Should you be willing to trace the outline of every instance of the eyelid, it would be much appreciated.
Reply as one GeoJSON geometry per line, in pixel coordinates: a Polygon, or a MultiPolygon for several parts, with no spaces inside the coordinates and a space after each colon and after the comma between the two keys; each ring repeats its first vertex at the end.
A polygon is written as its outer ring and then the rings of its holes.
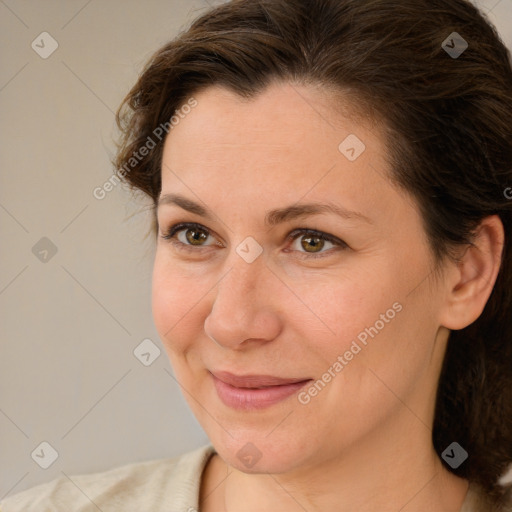
{"type": "MultiPolygon", "coordinates": [[[[291,231],[286,237],[286,242],[292,242],[301,236],[311,235],[334,244],[336,247],[323,252],[316,253],[312,253],[297,251],[287,251],[290,252],[298,252],[301,258],[315,258],[324,257],[340,250],[348,249],[349,247],[347,243],[331,234],[318,230],[310,228],[298,228],[291,231]]],[[[176,245],[180,250],[189,251],[195,251],[199,248],[206,248],[219,244],[202,245],[195,246],[188,244],[184,244],[178,240],[174,239],[175,234],[188,228],[197,228],[205,232],[210,236],[214,236],[213,231],[201,224],[194,222],[181,222],[173,225],[164,232],[160,237],[176,245]]]]}
{"type": "Polygon", "coordinates": [[[348,245],[342,240],[328,233],[318,230],[310,228],[297,228],[288,234],[286,240],[294,240],[300,236],[298,235],[311,235],[316,236],[332,243],[338,245],[348,247],[348,245]]]}
{"type": "Polygon", "coordinates": [[[216,236],[212,230],[201,224],[193,222],[180,222],[173,225],[164,232],[161,236],[164,239],[176,245],[183,246],[186,248],[192,248],[211,247],[209,246],[195,246],[181,243],[181,242],[173,240],[175,234],[186,229],[195,228],[199,229],[208,233],[209,236],[216,236]]]}

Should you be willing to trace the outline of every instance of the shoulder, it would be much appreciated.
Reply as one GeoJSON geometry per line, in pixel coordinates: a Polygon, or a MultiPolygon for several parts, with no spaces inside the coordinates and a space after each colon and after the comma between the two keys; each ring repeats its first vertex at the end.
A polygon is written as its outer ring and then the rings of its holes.
{"type": "Polygon", "coordinates": [[[197,508],[201,475],[208,460],[215,452],[213,445],[207,445],[174,458],[153,460],[121,466],[103,472],[70,476],[64,475],[50,482],[42,484],[8,497],[0,502],[0,512],[54,512],[66,510],[68,512],[85,512],[91,510],[120,510],[144,512],[146,510],[153,512],[185,512],[197,508]]]}

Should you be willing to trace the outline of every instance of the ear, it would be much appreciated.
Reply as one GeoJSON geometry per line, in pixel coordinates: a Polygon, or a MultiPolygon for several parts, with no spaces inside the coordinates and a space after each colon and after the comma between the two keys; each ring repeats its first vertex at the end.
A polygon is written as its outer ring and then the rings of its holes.
{"type": "Polygon", "coordinates": [[[475,237],[472,244],[464,250],[457,263],[450,263],[445,275],[446,300],[440,321],[442,325],[451,330],[458,330],[466,327],[472,323],[481,315],[494,286],[500,268],[504,242],[504,228],[500,219],[496,214],[483,219],[476,230],[475,237]]]}

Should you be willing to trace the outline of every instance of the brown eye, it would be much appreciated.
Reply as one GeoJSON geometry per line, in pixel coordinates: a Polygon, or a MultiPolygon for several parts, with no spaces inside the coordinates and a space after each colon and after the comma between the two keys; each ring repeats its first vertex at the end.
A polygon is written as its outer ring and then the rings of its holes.
{"type": "MultiPolygon", "coordinates": [[[[299,258],[319,258],[331,255],[332,253],[350,248],[347,244],[341,240],[331,235],[322,232],[309,229],[297,229],[288,235],[287,240],[294,242],[300,239],[300,247],[284,251],[296,253],[299,258]],[[328,250],[322,250],[326,247],[326,243],[333,247],[328,250]]],[[[215,245],[219,247],[223,247],[221,243],[215,240],[211,243],[206,243],[209,237],[213,237],[208,229],[199,224],[193,223],[180,223],[169,228],[168,232],[160,236],[173,244],[179,250],[197,252],[198,248],[208,247],[215,245]]]]}
{"type": "Polygon", "coordinates": [[[323,248],[325,244],[325,240],[318,236],[306,235],[301,238],[301,246],[308,252],[319,252],[323,248]],[[312,251],[307,250],[312,247],[312,251]]]}
{"type": "Polygon", "coordinates": [[[168,232],[162,235],[162,238],[168,240],[178,247],[186,250],[192,247],[207,247],[213,244],[205,243],[211,235],[208,229],[198,224],[190,223],[181,223],[171,227],[168,232]]]}
{"type": "Polygon", "coordinates": [[[294,244],[296,240],[300,240],[300,247],[303,249],[293,249],[293,252],[296,252],[299,257],[304,258],[319,258],[331,255],[332,253],[347,249],[348,245],[341,240],[331,235],[322,232],[309,229],[299,229],[292,232],[288,237],[294,244]],[[334,247],[329,250],[323,250],[326,243],[334,247]]]}
{"type": "Polygon", "coordinates": [[[193,227],[185,230],[185,236],[187,241],[192,245],[202,245],[203,242],[208,239],[208,235],[205,231],[199,228],[193,227]]]}

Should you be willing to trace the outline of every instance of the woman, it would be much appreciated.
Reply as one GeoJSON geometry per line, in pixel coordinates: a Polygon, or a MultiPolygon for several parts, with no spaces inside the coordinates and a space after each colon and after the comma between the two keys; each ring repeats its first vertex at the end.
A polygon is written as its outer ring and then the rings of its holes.
{"type": "Polygon", "coordinates": [[[212,443],[176,459],[133,464],[98,474],[59,479],[4,500],[2,512],[18,510],[259,511],[348,511],[483,512],[512,510],[512,292],[512,73],[510,55],[492,26],[470,2],[463,0],[235,0],[215,8],[155,54],[118,111],[118,122],[123,135],[115,162],[120,178],[151,197],[155,206],[156,255],[153,278],[153,318],[188,403],[212,443]]]}

